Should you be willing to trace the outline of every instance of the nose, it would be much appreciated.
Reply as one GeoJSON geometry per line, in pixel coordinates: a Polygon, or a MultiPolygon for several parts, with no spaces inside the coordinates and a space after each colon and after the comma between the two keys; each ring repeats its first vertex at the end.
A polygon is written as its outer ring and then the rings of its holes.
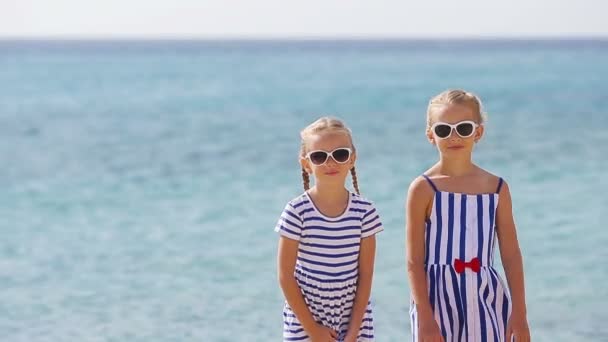
{"type": "Polygon", "coordinates": [[[450,137],[449,135],[448,139],[453,140],[460,140],[461,138],[459,134],[457,133],[455,128],[452,128],[450,132],[450,137]]]}
{"type": "Polygon", "coordinates": [[[330,162],[332,166],[339,164],[335,161],[335,160],[332,155],[329,155],[327,160],[326,163],[326,164],[330,164],[330,162]]]}

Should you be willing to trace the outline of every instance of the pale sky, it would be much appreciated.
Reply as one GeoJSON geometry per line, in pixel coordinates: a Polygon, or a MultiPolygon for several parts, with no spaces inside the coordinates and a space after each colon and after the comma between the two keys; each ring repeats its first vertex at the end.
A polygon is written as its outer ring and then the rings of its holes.
{"type": "Polygon", "coordinates": [[[0,0],[0,37],[184,37],[188,38],[255,37],[443,37],[499,36],[516,37],[545,36],[597,36],[608,37],[608,0],[462,0],[458,1],[438,0],[309,0],[303,1],[275,0],[67,0],[0,0]]]}

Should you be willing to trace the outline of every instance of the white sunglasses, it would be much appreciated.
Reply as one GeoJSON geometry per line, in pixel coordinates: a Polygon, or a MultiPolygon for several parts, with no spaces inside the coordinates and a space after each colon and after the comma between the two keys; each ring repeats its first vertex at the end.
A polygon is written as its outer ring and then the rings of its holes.
{"type": "Polygon", "coordinates": [[[470,120],[466,120],[453,124],[441,122],[437,122],[431,126],[431,130],[437,137],[441,139],[445,139],[449,137],[454,129],[461,138],[467,138],[472,136],[475,132],[475,129],[480,125],[470,120]]]}
{"type": "Polygon", "coordinates": [[[319,150],[312,151],[307,154],[306,158],[310,160],[313,165],[319,166],[325,164],[329,158],[331,156],[334,161],[339,164],[343,164],[349,161],[352,152],[350,148],[340,147],[330,152],[319,150]]]}

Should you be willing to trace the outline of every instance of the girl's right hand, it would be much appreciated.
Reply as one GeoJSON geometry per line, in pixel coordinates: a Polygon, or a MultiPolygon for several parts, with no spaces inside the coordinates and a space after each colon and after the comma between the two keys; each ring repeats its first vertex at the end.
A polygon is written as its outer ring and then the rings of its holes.
{"type": "Polygon", "coordinates": [[[425,323],[421,322],[419,324],[418,338],[418,342],[446,342],[440,332],[439,326],[434,319],[432,319],[425,323]]]}
{"type": "Polygon", "coordinates": [[[338,335],[336,331],[321,324],[317,324],[314,331],[309,336],[312,342],[332,342],[336,341],[338,335]]]}

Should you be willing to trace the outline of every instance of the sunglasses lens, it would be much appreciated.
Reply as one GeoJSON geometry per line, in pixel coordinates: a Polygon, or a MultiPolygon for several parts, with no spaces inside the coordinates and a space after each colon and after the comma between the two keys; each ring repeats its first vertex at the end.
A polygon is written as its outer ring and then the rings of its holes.
{"type": "Polygon", "coordinates": [[[474,125],[470,123],[460,123],[456,128],[458,134],[462,137],[466,137],[471,136],[474,130],[474,125]]]}
{"type": "Polygon", "coordinates": [[[324,164],[328,157],[328,154],[325,152],[321,151],[318,151],[311,153],[309,156],[311,162],[316,165],[319,165],[324,164]]]}
{"type": "Polygon", "coordinates": [[[350,156],[350,151],[347,149],[336,149],[332,154],[333,159],[337,162],[340,163],[344,163],[349,160],[350,156]]]}
{"type": "Polygon", "coordinates": [[[447,125],[443,125],[442,124],[435,126],[434,131],[437,137],[442,138],[447,138],[451,133],[451,127],[447,125]]]}

